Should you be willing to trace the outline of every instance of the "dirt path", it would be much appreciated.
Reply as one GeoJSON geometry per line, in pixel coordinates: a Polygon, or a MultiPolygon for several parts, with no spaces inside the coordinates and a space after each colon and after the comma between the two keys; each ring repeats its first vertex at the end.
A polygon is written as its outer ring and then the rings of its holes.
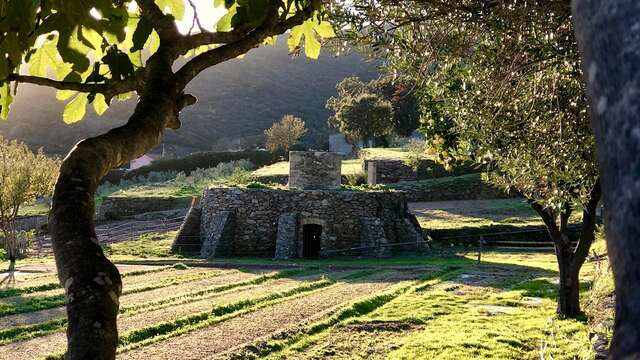
{"type": "Polygon", "coordinates": [[[256,339],[268,336],[274,332],[325,316],[337,307],[354,299],[380,291],[391,285],[391,282],[375,282],[343,283],[300,297],[226,321],[208,328],[202,329],[155,344],[118,355],[118,359],[122,360],[129,359],[179,359],[183,360],[192,359],[203,359],[211,357],[256,339]]]}

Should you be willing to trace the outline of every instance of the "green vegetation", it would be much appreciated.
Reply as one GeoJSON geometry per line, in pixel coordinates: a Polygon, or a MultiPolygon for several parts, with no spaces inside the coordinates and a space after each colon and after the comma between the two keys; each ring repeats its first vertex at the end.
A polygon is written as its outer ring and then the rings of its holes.
{"type": "MultiPolygon", "coordinates": [[[[177,317],[171,320],[143,324],[121,334],[119,352],[153,346],[171,338],[197,330],[222,325],[227,321],[288,301],[295,301],[340,283],[349,286],[365,282],[375,283],[380,278],[393,278],[398,269],[416,272],[417,280],[400,281],[385,289],[351,301],[309,323],[287,328],[265,341],[256,341],[234,353],[237,358],[314,358],[330,353],[343,358],[361,357],[463,359],[480,357],[533,359],[542,356],[569,360],[575,355],[582,359],[593,359],[587,337],[591,323],[556,318],[554,301],[557,291],[557,266],[553,255],[541,253],[517,253],[490,251],[484,253],[481,266],[476,263],[476,254],[436,247],[433,253],[427,256],[390,258],[382,262],[375,259],[339,259],[274,261],[269,259],[215,259],[228,265],[236,263],[236,269],[298,264],[299,268],[261,273],[248,279],[175,293],[136,302],[127,302],[125,297],[120,311],[124,319],[154,312],[181,308],[196,302],[211,301],[211,309],[177,317]],[[256,289],[255,295],[216,305],[216,297],[248,289],[256,289]],[[286,290],[269,292],[275,282],[288,278],[302,279],[302,283],[286,290]],[[337,269],[345,266],[349,271],[332,275],[330,279],[315,280],[328,268],[337,269]]],[[[192,283],[212,276],[231,273],[214,269],[180,274],[183,264],[130,271],[125,277],[142,278],[160,272],[177,272],[152,281],[142,282],[124,288],[126,294],[130,294],[192,283]]],[[[61,333],[66,326],[65,319],[51,319],[33,324],[13,327],[0,331],[0,346],[61,333]]],[[[589,281],[601,267],[590,263],[585,268],[582,295],[585,299],[593,298],[596,291],[609,295],[604,283],[591,286],[589,281]]],[[[520,205],[506,201],[493,204],[489,208],[525,211],[520,205]]],[[[23,289],[37,290],[36,284],[23,289]]],[[[128,259],[136,259],[125,250],[128,259]]],[[[160,243],[151,241],[145,247],[160,243]]],[[[158,253],[149,249],[146,254],[158,253]]]]}
{"type": "Polygon", "coordinates": [[[487,199],[504,198],[509,196],[502,191],[484,182],[480,173],[466,175],[436,178],[432,179],[413,182],[403,182],[395,184],[388,184],[387,187],[398,190],[403,190],[409,192],[409,197],[411,201],[434,201],[457,200],[470,200],[487,199]]]}
{"type": "Polygon", "coordinates": [[[130,171],[125,175],[125,179],[133,179],[140,176],[145,177],[154,172],[182,172],[188,175],[197,169],[204,169],[213,168],[220,164],[245,159],[249,161],[257,167],[261,167],[273,163],[276,158],[267,151],[252,150],[250,151],[224,152],[197,152],[181,158],[175,159],[162,159],[154,161],[152,164],[130,171]]]}
{"type": "Polygon", "coordinates": [[[148,233],[141,235],[138,239],[106,245],[102,246],[105,253],[108,257],[127,256],[139,258],[152,258],[173,257],[177,256],[170,252],[171,245],[176,234],[176,231],[159,234],[160,233],[148,233]]]}

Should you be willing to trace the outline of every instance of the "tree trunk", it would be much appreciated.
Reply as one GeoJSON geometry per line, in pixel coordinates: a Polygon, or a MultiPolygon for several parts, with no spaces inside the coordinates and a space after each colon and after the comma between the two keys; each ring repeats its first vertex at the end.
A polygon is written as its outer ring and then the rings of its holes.
{"type": "Polygon", "coordinates": [[[614,276],[616,297],[616,315],[610,355],[614,359],[640,359],[640,277],[640,159],[640,112],[639,108],[640,78],[640,0],[573,0],[573,14],[577,38],[583,60],[583,66],[591,112],[592,126],[596,140],[602,182],[608,252],[614,276]]]}
{"type": "Polygon", "coordinates": [[[144,90],[133,114],[125,125],[100,136],[84,140],[77,144],[63,161],[55,188],[49,222],[59,279],[65,288],[68,320],[67,336],[68,340],[67,359],[114,359],[118,340],[116,319],[119,309],[119,297],[122,291],[121,277],[117,269],[104,255],[96,235],[94,220],[94,197],[99,181],[109,170],[144,154],[159,142],[165,128],[176,124],[178,107],[176,103],[179,94],[175,94],[170,63],[163,60],[159,51],[149,62],[144,90]]]}
{"type": "MultiPolygon", "coordinates": [[[[556,245],[556,254],[558,259],[559,269],[559,290],[557,308],[557,315],[569,318],[576,318],[582,315],[579,299],[580,286],[579,279],[580,268],[572,266],[573,254],[573,250],[569,239],[567,238],[566,242],[561,240],[560,245],[556,245]]],[[[565,233],[562,237],[566,237],[565,233]]]]}

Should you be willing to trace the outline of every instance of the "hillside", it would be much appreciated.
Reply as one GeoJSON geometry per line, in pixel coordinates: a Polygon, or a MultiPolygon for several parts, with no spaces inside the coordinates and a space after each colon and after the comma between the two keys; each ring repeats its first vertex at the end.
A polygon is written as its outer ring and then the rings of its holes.
{"type": "MultiPolygon", "coordinates": [[[[198,150],[223,149],[248,141],[260,140],[264,130],[286,113],[302,117],[310,130],[305,138],[305,142],[319,146],[326,141],[328,111],[324,107],[326,100],[335,94],[335,84],[347,76],[358,76],[367,81],[377,76],[374,64],[365,62],[357,55],[335,57],[326,53],[316,62],[302,57],[293,58],[287,53],[286,39],[282,38],[275,47],[262,47],[251,52],[244,58],[221,64],[206,71],[192,82],[188,90],[198,98],[197,104],[185,110],[181,117],[183,125],[178,131],[167,131],[164,143],[168,151],[177,154],[183,154],[198,150]]],[[[86,118],[76,125],[65,125],[62,121],[63,103],[55,99],[55,92],[50,89],[24,84],[20,87],[8,121],[0,123],[0,132],[3,136],[24,141],[33,148],[43,147],[46,152],[64,154],[80,139],[101,133],[125,121],[135,104],[134,100],[115,104],[101,118],[88,109],[86,118]]]]}

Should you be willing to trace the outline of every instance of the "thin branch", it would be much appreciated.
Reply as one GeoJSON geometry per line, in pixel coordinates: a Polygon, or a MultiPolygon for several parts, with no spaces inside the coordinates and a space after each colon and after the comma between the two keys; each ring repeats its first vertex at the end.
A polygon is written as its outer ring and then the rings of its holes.
{"type": "Polygon", "coordinates": [[[598,177],[591,191],[589,200],[585,206],[583,212],[582,226],[580,239],[574,251],[574,254],[572,260],[572,266],[579,268],[584,262],[587,256],[592,243],[595,239],[596,221],[596,210],[602,194],[600,180],[598,177]]]}
{"type": "Polygon", "coordinates": [[[189,31],[189,35],[193,29],[195,24],[197,24],[200,31],[201,32],[207,31],[203,28],[203,27],[199,19],[196,6],[195,5],[192,0],[187,0],[190,5],[192,9],[194,14],[191,27],[189,31]]]}
{"type": "Polygon", "coordinates": [[[227,32],[214,32],[204,31],[195,34],[184,36],[181,40],[179,45],[181,54],[191,50],[203,45],[226,44],[238,41],[251,32],[251,28],[243,27],[227,32]]]}
{"type": "Polygon", "coordinates": [[[90,84],[67,81],[60,81],[42,77],[16,74],[9,74],[6,80],[22,83],[28,83],[41,86],[45,86],[61,90],[70,90],[88,93],[100,93],[104,95],[108,102],[113,97],[119,94],[125,93],[139,89],[141,84],[141,76],[139,75],[121,80],[112,80],[103,84],[90,84]]]}

